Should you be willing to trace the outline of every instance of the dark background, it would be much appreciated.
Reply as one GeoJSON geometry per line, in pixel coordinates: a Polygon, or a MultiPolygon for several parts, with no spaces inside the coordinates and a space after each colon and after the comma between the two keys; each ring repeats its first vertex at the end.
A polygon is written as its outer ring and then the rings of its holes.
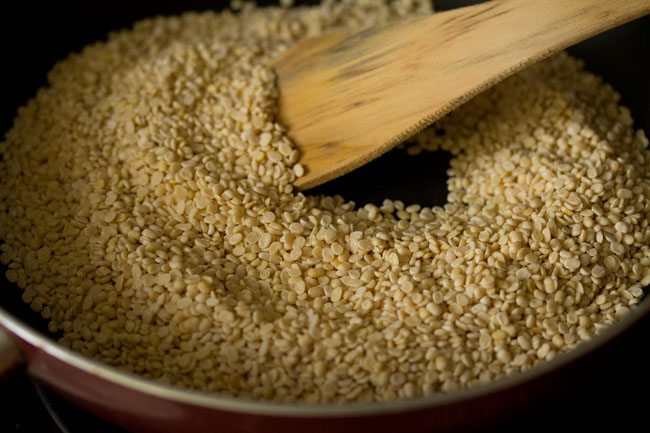
{"type": "MultiPolygon", "coordinates": [[[[46,84],[46,73],[54,63],[89,42],[103,39],[109,31],[129,26],[135,20],[157,14],[173,14],[185,10],[219,9],[227,2],[206,0],[56,1],[0,0],[0,137],[10,128],[16,109],[30,98],[38,87],[46,84]]],[[[587,373],[549,395],[541,396],[518,411],[481,427],[481,431],[548,431],[556,430],[599,431],[606,428],[618,431],[639,430],[648,431],[643,418],[649,402],[650,376],[647,371],[650,359],[646,346],[650,340],[650,318],[646,317],[629,332],[581,361],[573,370],[587,373]]],[[[408,203],[444,204],[446,195],[445,174],[449,158],[445,153],[423,154],[415,159],[395,150],[367,166],[315,190],[327,194],[339,193],[359,203],[378,202],[387,197],[408,203]]],[[[648,59],[650,36],[650,18],[647,17],[592,39],[570,50],[573,54],[586,60],[589,69],[601,75],[623,95],[623,103],[630,107],[638,126],[650,132],[650,63],[648,59]]],[[[53,426],[32,385],[24,372],[0,379],[0,432],[48,433],[53,426]]],[[[103,433],[113,430],[74,410],[54,398],[51,402],[76,431],[103,433]]],[[[35,318],[19,300],[19,290],[3,281],[0,285],[0,304],[41,330],[45,325],[35,318]]],[[[440,10],[476,2],[452,0],[435,2],[440,10]]]]}

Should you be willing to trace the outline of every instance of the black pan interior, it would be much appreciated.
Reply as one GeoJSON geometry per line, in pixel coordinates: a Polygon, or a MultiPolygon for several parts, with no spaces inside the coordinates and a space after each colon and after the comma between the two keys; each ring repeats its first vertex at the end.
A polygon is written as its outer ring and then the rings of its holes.
{"type": "MultiPolygon", "coordinates": [[[[189,10],[223,9],[229,1],[209,0],[153,0],[93,2],[79,0],[56,2],[47,1],[5,0],[0,4],[0,51],[3,56],[0,79],[0,134],[4,134],[11,126],[18,107],[24,104],[46,81],[47,72],[55,62],[66,57],[69,52],[80,50],[85,44],[104,39],[108,32],[127,27],[136,20],[155,15],[167,15],[189,10]]],[[[446,152],[425,153],[413,158],[398,149],[349,174],[310,191],[314,194],[339,194],[359,204],[371,202],[379,204],[386,198],[401,200],[407,204],[443,205],[447,200],[446,173],[450,157],[446,152]]],[[[631,109],[637,127],[650,131],[650,62],[648,58],[650,37],[650,17],[645,17],[596,37],[570,49],[572,54],[585,60],[588,69],[600,75],[622,94],[623,103],[631,109]]],[[[3,269],[0,276],[0,305],[45,334],[48,323],[34,313],[20,300],[21,290],[5,280],[3,269]]],[[[443,10],[479,2],[463,0],[440,0],[435,3],[437,9],[443,10]]],[[[274,4],[278,2],[259,0],[258,5],[274,4]]],[[[312,4],[316,1],[305,1],[298,4],[312,4]]]]}

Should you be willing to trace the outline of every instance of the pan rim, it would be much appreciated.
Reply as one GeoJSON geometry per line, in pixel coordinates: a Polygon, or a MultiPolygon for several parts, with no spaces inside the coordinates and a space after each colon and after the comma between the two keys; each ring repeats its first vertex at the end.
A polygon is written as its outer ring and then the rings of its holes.
{"type": "MultiPolygon", "coordinates": [[[[561,353],[551,360],[542,362],[529,370],[505,376],[494,381],[447,393],[438,393],[431,396],[402,400],[353,404],[289,403],[257,400],[183,388],[157,382],[100,362],[73,351],[62,346],[47,336],[32,328],[10,313],[4,308],[0,306],[0,326],[5,328],[13,335],[60,361],[89,374],[146,395],[162,399],[205,408],[244,414],[288,417],[297,418],[336,418],[369,416],[430,409],[476,399],[516,387],[548,374],[577,360],[603,346],[634,325],[650,311],[650,295],[646,297],[621,319],[571,350],[561,353]]],[[[48,378],[40,378],[46,382],[48,378]]]]}

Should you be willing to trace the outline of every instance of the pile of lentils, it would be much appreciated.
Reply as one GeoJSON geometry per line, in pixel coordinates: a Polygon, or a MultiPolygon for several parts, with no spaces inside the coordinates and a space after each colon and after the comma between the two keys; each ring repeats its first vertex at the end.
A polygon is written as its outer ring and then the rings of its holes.
{"type": "Polygon", "coordinates": [[[301,8],[259,8],[244,3],[237,12],[205,13],[148,19],[74,54],[51,69],[48,84],[20,111],[0,150],[0,211],[1,259],[8,279],[23,289],[23,300],[49,321],[49,330],[60,335],[60,344],[105,363],[161,382],[218,393],[266,400],[320,402],[381,401],[447,392],[523,371],[585,341],[626,314],[643,296],[642,286],[650,282],[650,157],[644,132],[634,130],[629,111],[618,105],[619,94],[564,53],[531,67],[482,94],[411,140],[404,151],[414,154],[441,148],[452,153],[447,205],[438,208],[392,201],[358,207],[340,197],[308,196],[295,192],[292,183],[305,172],[283,126],[276,122],[278,90],[266,62],[302,38],[341,28],[370,26],[432,11],[427,0],[346,1],[301,8]]]}

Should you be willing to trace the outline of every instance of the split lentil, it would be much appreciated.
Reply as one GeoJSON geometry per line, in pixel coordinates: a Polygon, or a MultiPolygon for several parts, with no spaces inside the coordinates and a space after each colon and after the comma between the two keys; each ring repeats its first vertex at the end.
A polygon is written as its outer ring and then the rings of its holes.
{"type": "Polygon", "coordinates": [[[54,66],[48,84],[21,110],[0,148],[0,209],[1,261],[7,266],[6,277],[23,289],[23,300],[49,321],[49,330],[62,332],[61,344],[111,365],[167,383],[233,395],[284,401],[332,402],[387,400],[451,391],[527,369],[592,337],[639,302],[650,279],[650,158],[644,133],[633,129],[631,114],[618,104],[618,94],[564,53],[531,67],[482,94],[407,143],[408,153],[442,149],[452,152],[448,205],[431,208],[387,200],[380,206],[368,204],[357,209],[340,197],[310,197],[293,191],[292,182],[304,173],[295,149],[275,119],[277,90],[266,62],[301,38],[337,28],[369,26],[409,15],[430,13],[429,2],[416,0],[361,2],[349,0],[296,9],[258,9],[246,3],[240,13],[205,13],[144,20],[54,66]]]}

